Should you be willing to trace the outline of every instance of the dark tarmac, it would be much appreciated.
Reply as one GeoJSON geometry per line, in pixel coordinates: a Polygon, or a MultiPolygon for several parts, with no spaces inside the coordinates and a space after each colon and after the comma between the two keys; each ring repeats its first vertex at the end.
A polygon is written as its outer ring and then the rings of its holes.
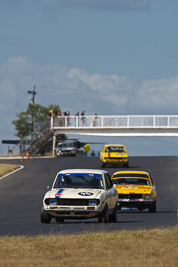
{"type": "MultiPolygon", "coordinates": [[[[62,169],[75,168],[79,168],[100,169],[99,161],[99,157],[83,157],[39,158],[24,159],[24,163],[19,159],[14,159],[10,160],[0,159],[0,163],[11,163],[24,166],[23,169],[0,180],[0,208],[1,212],[0,219],[0,236],[8,235],[6,236],[23,235],[30,236],[44,234],[44,235],[55,234],[78,234],[103,230],[108,231],[129,230],[162,228],[166,229],[177,225],[178,221],[177,212],[178,214],[178,157],[165,156],[163,157],[130,157],[130,170],[142,170],[147,171],[151,174],[156,186],[157,192],[157,213],[149,213],[147,209],[141,212],[134,210],[123,210],[118,212],[118,223],[99,224],[97,219],[85,220],[66,220],[63,224],[57,223],[53,218],[51,224],[41,224],[40,219],[40,211],[43,197],[46,191],[46,186],[51,185],[57,172],[62,169]]],[[[121,167],[116,168],[109,167],[105,169],[112,175],[116,170],[125,170],[121,167]]]]}

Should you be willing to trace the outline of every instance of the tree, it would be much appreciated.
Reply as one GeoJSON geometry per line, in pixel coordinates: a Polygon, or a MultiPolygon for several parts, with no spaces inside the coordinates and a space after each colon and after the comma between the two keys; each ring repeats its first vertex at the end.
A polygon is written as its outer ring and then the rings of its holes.
{"type": "Polygon", "coordinates": [[[31,136],[31,141],[35,138],[43,131],[43,127],[49,127],[49,120],[46,115],[48,115],[50,110],[59,111],[60,111],[60,109],[59,105],[54,104],[50,104],[47,108],[39,104],[35,104],[29,103],[26,111],[23,111],[15,115],[19,118],[17,120],[13,120],[12,122],[15,126],[16,131],[15,135],[21,139],[27,138],[27,137],[31,136]]]}

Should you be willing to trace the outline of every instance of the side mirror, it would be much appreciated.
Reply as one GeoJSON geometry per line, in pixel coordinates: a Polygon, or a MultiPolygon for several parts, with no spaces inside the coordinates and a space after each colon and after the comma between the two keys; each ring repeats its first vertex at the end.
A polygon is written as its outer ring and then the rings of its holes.
{"type": "Polygon", "coordinates": [[[50,186],[48,186],[46,188],[48,192],[50,190],[50,186]]]}

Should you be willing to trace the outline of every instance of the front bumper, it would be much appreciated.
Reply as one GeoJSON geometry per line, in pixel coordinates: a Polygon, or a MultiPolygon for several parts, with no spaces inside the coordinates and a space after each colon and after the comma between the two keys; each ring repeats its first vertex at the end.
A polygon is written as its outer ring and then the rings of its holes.
{"type": "Polygon", "coordinates": [[[104,160],[103,163],[107,165],[124,165],[128,163],[128,160],[123,160],[117,159],[119,160],[104,160]]]}
{"type": "Polygon", "coordinates": [[[44,208],[45,211],[53,217],[55,218],[57,217],[68,218],[72,219],[73,218],[82,219],[93,218],[97,217],[103,212],[103,208],[99,208],[95,206],[87,207],[59,207],[55,206],[57,207],[44,208]]]}
{"type": "Polygon", "coordinates": [[[145,200],[141,199],[137,200],[123,199],[122,200],[118,199],[118,208],[121,209],[122,207],[129,208],[138,208],[140,210],[146,209],[147,208],[155,202],[155,200],[151,199],[153,200],[145,200]]]}
{"type": "Polygon", "coordinates": [[[75,156],[76,154],[76,152],[68,151],[64,152],[62,152],[58,155],[63,156],[75,156]]]}

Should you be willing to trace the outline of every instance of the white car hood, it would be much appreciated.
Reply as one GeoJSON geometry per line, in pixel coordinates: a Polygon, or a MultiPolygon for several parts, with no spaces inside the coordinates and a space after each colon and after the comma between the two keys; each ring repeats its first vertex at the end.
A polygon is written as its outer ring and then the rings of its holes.
{"type": "Polygon", "coordinates": [[[45,199],[46,198],[80,198],[96,198],[104,192],[104,190],[100,189],[93,189],[87,188],[83,189],[65,188],[63,189],[54,189],[46,193],[45,199]]]}

